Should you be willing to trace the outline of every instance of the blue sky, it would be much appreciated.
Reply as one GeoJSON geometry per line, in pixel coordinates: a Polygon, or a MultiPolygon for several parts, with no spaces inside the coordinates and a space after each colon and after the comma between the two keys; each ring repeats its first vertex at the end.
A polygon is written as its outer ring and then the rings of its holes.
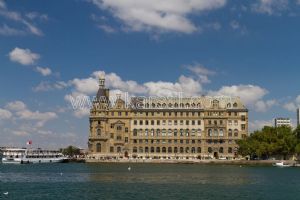
{"type": "Polygon", "coordinates": [[[86,147],[88,132],[88,116],[86,111],[75,112],[71,108],[67,97],[78,95],[94,95],[97,89],[97,74],[106,72],[108,86],[114,91],[128,91],[132,94],[153,95],[183,90],[190,96],[197,95],[225,95],[240,96],[249,109],[250,123],[250,130],[258,129],[264,125],[273,123],[273,117],[289,117],[296,121],[295,108],[300,106],[299,73],[300,0],[261,0],[245,1],[227,0],[195,1],[181,0],[150,1],[142,0],[80,0],[42,1],[34,0],[22,1],[12,0],[8,1],[0,0],[0,89],[1,93],[0,104],[0,146],[10,145],[21,146],[29,139],[33,139],[35,145],[54,148],[73,144],[82,147],[86,147]]]}

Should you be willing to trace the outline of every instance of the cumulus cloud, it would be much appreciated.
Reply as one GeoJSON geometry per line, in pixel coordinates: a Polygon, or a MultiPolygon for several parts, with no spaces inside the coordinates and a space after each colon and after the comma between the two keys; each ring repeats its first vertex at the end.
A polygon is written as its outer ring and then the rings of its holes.
{"type": "Polygon", "coordinates": [[[295,99],[291,101],[286,103],[286,104],[283,105],[283,109],[284,108],[289,111],[292,112],[296,112],[296,109],[299,108],[300,108],[300,95],[298,95],[295,99]]]}
{"type": "Polygon", "coordinates": [[[265,112],[271,108],[272,107],[278,104],[276,100],[272,99],[274,100],[268,100],[266,101],[260,100],[255,103],[255,110],[258,112],[265,112]]]}
{"type": "Polygon", "coordinates": [[[188,15],[193,14],[198,14],[202,12],[220,8],[226,4],[226,0],[212,0],[208,1],[204,0],[167,0],[163,1],[155,0],[150,1],[146,0],[90,0],[101,9],[110,11],[114,17],[122,21],[130,31],[149,31],[154,30],[166,32],[174,31],[175,32],[188,33],[192,33],[198,30],[198,28],[188,17],[188,15]]]}
{"type": "Polygon", "coordinates": [[[0,108],[0,120],[9,119],[12,117],[12,113],[10,111],[3,109],[0,108]]]}
{"type": "Polygon", "coordinates": [[[249,132],[253,132],[254,131],[259,130],[266,126],[273,126],[274,124],[274,120],[257,120],[251,121],[250,119],[249,124],[249,132]]]}
{"type": "Polygon", "coordinates": [[[47,81],[43,81],[41,82],[37,85],[38,86],[33,87],[33,91],[36,92],[42,92],[54,90],[60,90],[68,87],[70,85],[67,83],[62,81],[58,81],[54,83],[51,83],[47,81]]]}
{"type": "Polygon", "coordinates": [[[188,69],[192,72],[198,77],[200,82],[203,83],[209,83],[211,82],[209,78],[209,76],[215,75],[216,73],[216,72],[207,68],[200,64],[197,63],[193,65],[187,65],[186,68],[188,69]]]}
{"type": "Polygon", "coordinates": [[[257,0],[257,2],[253,3],[252,6],[252,10],[256,12],[271,15],[277,15],[279,14],[283,11],[288,9],[289,0],[257,0]]]}
{"type": "Polygon", "coordinates": [[[52,74],[52,70],[50,68],[46,67],[42,68],[44,67],[38,67],[40,66],[36,67],[36,69],[40,74],[44,76],[48,76],[52,74]]]}
{"type": "Polygon", "coordinates": [[[17,47],[16,47],[9,53],[9,57],[11,61],[16,62],[23,65],[31,65],[35,63],[40,57],[40,55],[32,52],[31,51],[30,49],[24,49],[17,47]]]}
{"type": "Polygon", "coordinates": [[[26,104],[21,101],[15,101],[7,103],[6,108],[7,110],[11,111],[17,120],[28,120],[33,121],[37,124],[34,124],[38,127],[42,127],[47,121],[55,119],[57,117],[56,113],[52,112],[48,112],[32,111],[31,110],[27,108],[26,104]]]}

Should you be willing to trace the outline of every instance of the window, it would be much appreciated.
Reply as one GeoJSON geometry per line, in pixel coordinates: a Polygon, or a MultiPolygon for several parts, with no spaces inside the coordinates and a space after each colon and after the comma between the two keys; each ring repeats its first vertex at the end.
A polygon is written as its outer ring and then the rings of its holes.
{"type": "Polygon", "coordinates": [[[223,153],[224,151],[223,147],[220,147],[219,149],[219,153],[223,153]]]}
{"type": "Polygon", "coordinates": [[[180,125],[183,125],[183,120],[180,120],[180,125]]]}
{"type": "Polygon", "coordinates": [[[137,129],[133,129],[133,136],[137,136],[137,129]]]}
{"type": "Polygon", "coordinates": [[[218,136],[218,129],[214,129],[214,136],[218,136]]]}
{"type": "Polygon", "coordinates": [[[122,129],[122,127],[121,126],[117,126],[117,131],[121,131],[122,129]]]}
{"type": "Polygon", "coordinates": [[[234,103],[233,106],[235,108],[237,108],[238,104],[236,103],[234,103]]]}
{"type": "Polygon", "coordinates": [[[219,134],[219,136],[223,137],[224,136],[224,132],[223,129],[220,129],[219,134]]]}
{"type": "Polygon", "coordinates": [[[134,120],[134,125],[137,125],[137,120],[134,120]]]}
{"type": "Polygon", "coordinates": [[[111,116],[114,116],[114,112],[111,112],[111,116]]]}
{"type": "Polygon", "coordinates": [[[186,125],[189,125],[189,120],[186,120],[186,125]]]}
{"type": "Polygon", "coordinates": [[[157,120],[157,125],[160,125],[160,120],[157,120]]]}
{"type": "Polygon", "coordinates": [[[228,136],[231,137],[232,137],[232,129],[229,129],[228,132],[228,136]]]}
{"type": "Polygon", "coordinates": [[[166,125],[166,120],[163,120],[162,123],[162,125],[166,125]]]}
{"type": "Polygon", "coordinates": [[[143,125],[143,120],[140,120],[139,124],[142,125],[143,125]]]}
{"type": "Polygon", "coordinates": [[[201,153],[201,147],[198,147],[197,149],[197,153],[201,153]]]}
{"type": "Polygon", "coordinates": [[[177,120],[174,120],[174,125],[177,125],[177,120]]]}
{"type": "Polygon", "coordinates": [[[137,153],[137,147],[133,147],[133,153],[137,153]]]}
{"type": "Polygon", "coordinates": [[[195,129],[192,129],[191,134],[191,136],[195,136],[195,131],[196,133],[195,129]]]}
{"type": "Polygon", "coordinates": [[[186,129],[186,136],[189,136],[189,129],[186,129]]]}
{"type": "Polygon", "coordinates": [[[145,136],[148,136],[148,129],[145,129],[145,136]]]}
{"type": "Polygon", "coordinates": [[[125,127],[125,132],[128,133],[128,127],[125,127]]]}
{"type": "Polygon", "coordinates": [[[242,130],[246,130],[246,125],[245,124],[241,124],[241,128],[242,130]]]}
{"type": "Polygon", "coordinates": [[[168,136],[172,136],[172,129],[169,129],[168,132],[168,136]]]}
{"type": "Polygon", "coordinates": [[[174,153],[178,153],[178,148],[176,147],[174,147],[174,153]]]}
{"type": "Polygon", "coordinates": [[[121,112],[118,112],[118,116],[121,116],[121,112]]]}
{"type": "Polygon", "coordinates": [[[201,125],[201,120],[198,120],[198,125],[201,125]]]}
{"type": "Polygon", "coordinates": [[[195,147],[192,147],[191,149],[191,153],[195,153],[196,152],[195,147]]]}
{"type": "Polygon", "coordinates": [[[202,131],[203,130],[199,129],[197,131],[197,136],[201,137],[202,131]]]}
{"type": "Polygon", "coordinates": [[[96,145],[96,152],[101,152],[101,145],[102,144],[98,143],[96,145]]]}
{"type": "Polygon", "coordinates": [[[111,140],[112,139],[114,139],[114,134],[112,132],[110,135],[111,140]]]}
{"type": "Polygon", "coordinates": [[[145,125],[149,125],[149,121],[147,120],[145,120],[145,125]]]}
{"type": "Polygon", "coordinates": [[[236,128],[234,131],[234,136],[237,137],[238,137],[238,130],[236,128]]]}
{"type": "Polygon", "coordinates": [[[97,136],[101,136],[101,129],[99,127],[97,130],[97,136]]]}
{"type": "Polygon", "coordinates": [[[166,153],[166,147],[162,147],[162,153],[166,153]]]}
{"type": "Polygon", "coordinates": [[[212,129],[208,129],[208,136],[210,136],[211,138],[212,134],[212,129]]]}
{"type": "Polygon", "coordinates": [[[149,147],[145,147],[145,153],[149,153],[149,147]]]}
{"type": "Polygon", "coordinates": [[[180,129],[180,136],[183,136],[183,131],[184,133],[183,129],[180,129]]]}
{"type": "Polygon", "coordinates": [[[151,120],[151,125],[154,125],[154,120],[151,120]]]}
{"type": "Polygon", "coordinates": [[[125,143],[128,143],[128,137],[125,137],[125,143]]]}
{"type": "Polygon", "coordinates": [[[192,121],[192,125],[195,125],[195,121],[193,119],[192,121]]]}
{"type": "Polygon", "coordinates": [[[110,152],[113,153],[114,151],[114,147],[112,145],[110,148],[110,152]]]}
{"type": "Polygon", "coordinates": [[[151,129],[151,135],[153,138],[154,134],[154,129],[151,129]]]}
{"type": "Polygon", "coordinates": [[[143,153],[143,147],[139,147],[139,153],[143,153]]]}
{"type": "Polygon", "coordinates": [[[229,147],[228,149],[228,153],[232,153],[232,147],[229,147]]]}
{"type": "Polygon", "coordinates": [[[210,147],[208,147],[208,152],[211,153],[212,153],[212,148],[210,147]]]}
{"type": "Polygon", "coordinates": [[[172,147],[168,147],[168,153],[172,153],[172,147]]]}
{"type": "Polygon", "coordinates": [[[157,129],[156,132],[156,136],[159,137],[160,133],[160,129],[157,129]]]}
{"type": "Polygon", "coordinates": [[[120,140],[118,141],[122,140],[122,136],[117,136],[117,140],[120,140]]]}
{"type": "Polygon", "coordinates": [[[246,116],[244,115],[242,115],[241,118],[242,121],[246,121],[246,116]]]}
{"type": "Polygon", "coordinates": [[[160,153],[160,147],[156,147],[156,152],[159,153],[160,153]]]}
{"type": "Polygon", "coordinates": [[[172,125],[172,120],[168,120],[168,125],[172,125]]]}
{"type": "Polygon", "coordinates": [[[176,129],[174,129],[174,135],[176,138],[178,130],[176,129]]]}
{"type": "Polygon", "coordinates": [[[166,136],[166,129],[162,129],[162,136],[166,136]]]}

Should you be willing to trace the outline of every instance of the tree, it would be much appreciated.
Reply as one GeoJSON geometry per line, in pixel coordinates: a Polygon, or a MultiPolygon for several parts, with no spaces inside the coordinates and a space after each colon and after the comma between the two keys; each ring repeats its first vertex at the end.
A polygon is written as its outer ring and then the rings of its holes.
{"type": "Polygon", "coordinates": [[[76,147],[72,146],[68,146],[67,148],[63,149],[61,149],[61,152],[65,155],[72,157],[76,155],[80,155],[80,149],[76,147]]]}

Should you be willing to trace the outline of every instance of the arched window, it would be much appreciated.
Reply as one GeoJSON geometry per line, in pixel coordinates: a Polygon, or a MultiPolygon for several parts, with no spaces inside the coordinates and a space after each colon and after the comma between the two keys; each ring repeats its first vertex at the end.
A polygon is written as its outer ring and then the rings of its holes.
{"type": "Polygon", "coordinates": [[[201,153],[201,147],[198,147],[197,149],[197,153],[201,153]]]}
{"type": "Polygon", "coordinates": [[[232,129],[229,129],[228,132],[228,136],[231,137],[232,137],[232,129]]]}
{"type": "Polygon", "coordinates": [[[159,137],[160,133],[160,129],[157,129],[156,132],[156,136],[159,137]]]}
{"type": "Polygon", "coordinates": [[[145,153],[149,153],[149,147],[145,147],[145,153]]]}
{"type": "Polygon", "coordinates": [[[218,136],[218,129],[214,129],[214,136],[218,136]]]}
{"type": "Polygon", "coordinates": [[[166,153],[166,147],[162,147],[162,153],[166,153]]]}
{"type": "Polygon", "coordinates": [[[199,102],[197,105],[197,108],[201,108],[201,104],[199,102]]]}
{"type": "Polygon", "coordinates": [[[168,147],[168,153],[172,153],[172,147],[168,147]]]}
{"type": "Polygon", "coordinates": [[[170,102],[168,105],[169,108],[172,108],[172,104],[170,102]]]}
{"type": "Polygon", "coordinates": [[[166,129],[162,129],[162,136],[166,136],[166,129]]]}
{"type": "Polygon", "coordinates": [[[195,147],[192,147],[191,149],[191,153],[195,153],[196,152],[195,147]]]}
{"type": "Polygon", "coordinates": [[[208,147],[208,152],[211,153],[212,153],[212,148],[210,147],[208,147]]]}
{"type": "Polygon", "coordinates": [[[183,136],[183,129],[180,129],[180,136],[183,136]]]}
{"type": "Polygon", "coordinates": [[[219,101],[217,100],[213,100],[212,104],[213,108],[218,108],[219,106],[219,101]]]}
{"type": "Polygon", "coordinates": [[[186,129],[186,136],[189,136],[189,129],[186,129]]]}
{"type": "Polygon", "coordinates": [[[149,103],[146,103],[145,107],[148,108],[149,108],[149,103]]]}
{"type": "Polygon", "coordinates": [[[212,129],[208,129],[208,136],[210,136],[211,138],[212,134],[212,129]]]}
{"type": "Polygon", "coordinates": [[[224,136],[224,132],[223,129],[220,129],[219,134],[219,136],[223,137],[224,136]]]}
{"type": "Polygon", "coordinates": [[[180,147],[180,153],[184,153],[184,148],[182,147],[180,147]]]}
{"type": "Polygon", "coordinates": [[[101,129],[99,127],[97,130],[97,136],[101,136],[101,129]]]}
{"type": "Polygon", "coordinates": [[[232,153],[232,147],[229,147],[228,149],[228,153],[232,153]]]}
{"type": "Polygon", "coordinates": [[[139,153],[143,153],[143,147],[139,147],[139,153]]]}
{"type": "Polygon", "coordinates": [[[178,104],[176,102],[174,105],[175,108],[178,108],[178,104]]]}
{"type": "Polygon", "coordinates": [[[233,106],[235,108],[237,108],[238,104],[236,103],[234,103],[233,106]]]}
{"type": "Polygon", "coordinates": [[[220,147],[219,149],[219,153],[223,153],[224,151],[223,147],[220,147]]]}
{"type": "Polygon", "coordinates": [[[182,103],[180,103],[180,108],[184,108],[184,104],[182,103]]]}
{"type": "Polygon", "coordinates": [[[96,152],[101,152],[101,145],[102,144],[98,143],[96,145],[96,152]]]}
{"type": "Polygon", "coordinates": [[[176,147],[174,147],[174,153],[178,153],[178,148],[176,147]]]}
{"type": "Polygon", "coordinates": [[[196,106],[195,103],[192,103],[191,106],[193,108],[197,107],[196,106]]]}
{"type": "Polygon", "coordinates": [[[151,147],[151,153],[154,153],[154,147],[151,147]]]}
{"type": "Polygon", "coordinates": [[[137,147],[133,147],[133,153],[137,153],[137,147]]]}
{"type": "Polygon", "coordinates": [[[148,136],[148,129],[145,129],[145,136],[148,136]]]}
{"type": "Polygon", "coordinates": [[[178,130],[176,129],[174,129],[174,135],[176,138],[178,130]]]}
{"type": "Polygon", "coordinates": [[[159,102],[157,105],[157,108],[161,108],[161,104],[159,102]]]}
{"type": "Polygon", "coordinates": [[[168,136],[172,136],[172,129],[168,129],[168,136]]]}
{"type": "Polygon", "coordinates": [[[121,152],[121,147],[119,146],[118,145],[117,150],[118,153],[121,152]]]}
{"type": "Polygon", "coordinates": [[[156,147],[156,152],[159,153],[160,153],[160,147],[156,147]]]}
{"type": "Polygon", "coordinates": [[[195,131],[196,133],[195,129],[192,129],[191,134],[191,136],[195,136],[195,131]]]}
{"type": "Polygon", "coordinates": [[[186,108],[189,108],[190,106],[189,102],[188,104],[187,102],[185,105],[186,108]]]}
{"type": "Polygon", "coordinates": [[[151,129],[151,135],[153,138],[154,134],[154,129],[151,129]]]}
{"type": "Polygon", "coordinates": [[[163,108],[166,108],[166,104],[164,102],[162,105],[163,108]]]}
{"type": "Polygon", "coordinates": [[[187,153],[191,152],[190,151],[189,147],[186,147],[185,152],[187,153]]]}
{"type": "Polygon", "coordinates": [[[231,108],[231,104],[229,102],[227,105],[227,108],[231,108]]]}
{"type": "Polygon", "coordinates": [[[234,132],[234,136],[237,137],[238,137],[238,131],[239,133],[238,129],[235,129],[234,132]]]}
{"type": "Polygon", "coordinates": [[[152,108],[155,108],[155,104],[153,102],[152,104],[152,108]]]}

